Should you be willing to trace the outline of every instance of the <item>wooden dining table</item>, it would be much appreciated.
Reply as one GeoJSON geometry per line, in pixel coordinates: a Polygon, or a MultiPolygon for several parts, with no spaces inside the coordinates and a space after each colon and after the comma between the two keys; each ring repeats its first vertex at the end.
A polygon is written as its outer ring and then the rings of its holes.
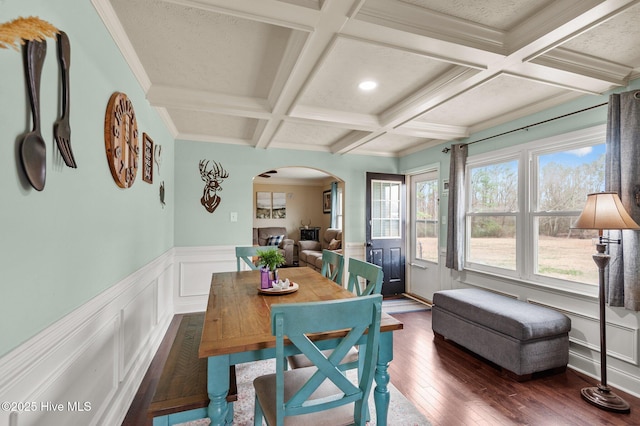
{"type": "MultiPolygon", "coordinates": [[[[207,387],[210,401],[207,412],[213,426],[231,424],[233,408],[225,399],[229,390],[229,366],[243,363],[274,358],[276,340],[271,331],[271,307],[274,304],[312,302],[350,298],[357,296],[307,266],[279,269],[280,280],[288,279],[298,285],[297,291],[286,294],[263,294],[260,290],[260,271],[250,271],[213,273],[199,350],[199,357],[208,359],[208,376],[207,387]]],[[[375,375],[374,400],[378,425],[386,425],[388,408],[390,403],[388,366],[393,358],[393,332],[403,328],[402,322],[387,314],[382,312],[380,343],[375,375]]],[[[345,333],[334,332],[313,335],[313,339],[319,341],[319,345],[330,348],[335,346],[337,337],[345,333]]],[[[290,345],[291,354],[296,353],[290,345]]]]}

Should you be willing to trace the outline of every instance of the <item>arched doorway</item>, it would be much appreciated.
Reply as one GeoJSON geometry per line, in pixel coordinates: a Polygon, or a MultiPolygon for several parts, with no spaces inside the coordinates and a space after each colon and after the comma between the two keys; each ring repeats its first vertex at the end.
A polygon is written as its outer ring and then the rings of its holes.
{"type": "MultiPolygon", "coordinates": [[[[253,229],[269,227],[286,227],[286,238],[294,240],[296,243],[302,239],[314,238],[321,242],[324,231],[331,226],[331,217],[332,213],[325,208],[325,201],[332,182],[337,182],[337,188],[338,204],[336,212],[338,218],[338,227],[343,230],[344,240],[344,206],[345,184],[343,180],[324,171],[307,167],[281,167],[262,171],[253,178],[253,229]]],[[[295,256],[297,262],[297,247],[295,256]]]]}

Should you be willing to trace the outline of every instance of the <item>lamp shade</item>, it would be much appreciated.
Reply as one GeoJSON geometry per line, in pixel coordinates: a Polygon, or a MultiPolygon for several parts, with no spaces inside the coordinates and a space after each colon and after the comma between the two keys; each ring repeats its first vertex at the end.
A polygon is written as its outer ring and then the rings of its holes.
{"type": "Polygon", "coordinates": [[[621,201],[616,192],[600,192],[588,194],[585,207],[572,228],[579,229],[592,229],[605,230],[628,229],[640,229],[640,227],[631,217],[624,208],[621,201]]]}

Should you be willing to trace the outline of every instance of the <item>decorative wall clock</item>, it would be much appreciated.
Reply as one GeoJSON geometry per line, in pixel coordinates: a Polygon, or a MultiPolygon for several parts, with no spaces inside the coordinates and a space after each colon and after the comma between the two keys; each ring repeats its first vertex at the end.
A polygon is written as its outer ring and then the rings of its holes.
{"type": "Polygon", "coordinates": [[[133,106],[127,95],[121,92],[115,92],[111,96],[106,109],[104,134],[105,138],[105,148],[107,159],[111,173],[117,185],[122,188],[130,188],[134,182],[137,174],[139,153],[137,121],[133,106]]]}

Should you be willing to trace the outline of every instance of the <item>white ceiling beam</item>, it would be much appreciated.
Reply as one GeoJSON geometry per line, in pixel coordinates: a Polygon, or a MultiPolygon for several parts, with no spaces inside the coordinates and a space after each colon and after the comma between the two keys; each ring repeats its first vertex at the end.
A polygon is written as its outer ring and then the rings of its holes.
{"type": "Polygon", "coordinates": [[[192,141],[203,142],[207,142],[228,144],[246,146],[252,146],[252,141],[245,139],[220,136],[213,136],[209,134],[178,133],[175,139],[180,139],[192,141]]]}
{"type": "Polygon", "coordinates": [[[355,17],[358,20],[392,28],[405,32],[456,43],[496,53],[504,53],[505,32],[461,19],[426,9],[422,7],[399,1],[379,0],[368,0],[355,17]]]}
{"type": "Polygon", "coordinates": [[[427,85],[386,110],[380,116],[380,121],[385,127],[392,128],[396,127],[413,118],[436,106],[446,100],[460,93],[455,89],[459,84],[464,85],[469,79],[480,72],[475,69],[471,69],[455,66],[447,70],[438,77],[429,82],[427,85]],[[439,98],[441,102],[435,103],[439,98]]]}
{"type": "Polygon", "coordinates": [[[509,34],[509,44],[518,56],[522,57],[522,61],[529,61],[554,49],[567,41],[584,33],[605,21],[614,17],[640,2],[640,0],[573,0],[575,7],[570,4],[563,10],[558,10],[566,2],[552,2],[546,13],[537,15],[531,18],[526,25],[509,34]]]}
{"type": "Polygon", "coordinates": [[[337,154],[345,154],[354,149],[359,147],[369,141],[384,134],[384,132],[372,132],[355,131],[351,132],[341,139],[333,144],[332,144],[330,148],[332,153],[337,154]]]}
{"type": "Polygon", "coordinates": [[[527,46],[538,44],[546,48],[553,45],[568,34],[575,30],[575,28],[571,29],[571,22],[575,23],[577,18],[595,6],[602,2],[602,0],[564,0],[551,2],[544,8],[537,13],[531,16],[508,32],[506,38],[506,48],[509,53],[513,53],[523,49],[527,46]]]}
{"type": "MultiPolygon", "coordinates": [[[[322,12],[315,26],[316,30],[310,34],[305,43],[289,77],[283,87],[281,93],[273,107],[274,117],[284,118],[292,107],[294,102],[322,54],[333,39],[336,33],[340,32],[354,6],[360,4],[360,0],[324,0],[322,12]]],[[[280,124],[280,120],[270,120],[256,144],[256,148],[267,148],[272,140],[280,124]]]]}
{"type": "Polygon", "coordinates": [[[290,113],[287,121],[307,124],[318,123],[320,122],[332,127],[349,128],[359,130],[371,131],[380,127],[380,123],[378,119],[375,115],[358,113],[315,107],[301,105],[297,105],[290,113]]]}
{"type": "Polygon", "coordinates": [[[193,89],[188,89],[175,87],[152,85],[147,93],[147,98],[152,106],[167,108],[175,108],[251,118],[262,119],[269,119],[272,115],[267,100],[258,98],[241,97],[193,89]]]}
{"type": "Polygon", "coordinates": [[[621,86],[626,85],[633,68],[625,65],[615,63],[559,47],[542,55],[535,57],[531,62],[538,65],[566,71],[573,74],[577,74],[603,81],[606,81],[614,85],[621,86]]]}
{"type": "Polygon", "coordinates": [[[469,131],[467,127],[461,126],[456,126],[425,122],[414,120],[402,126],[395,128],[391,133],[417,137],[431,139],[436,139],[447,140],[468,137],[469,135],[469,131]]]}
{"type": "Polygon", "coordinates": [[[237,17],[301,31],[312,32],[320,16],[320,12],[316,10],[305,8],[275,0],[160,0],[164,2],[237,17]]]}

